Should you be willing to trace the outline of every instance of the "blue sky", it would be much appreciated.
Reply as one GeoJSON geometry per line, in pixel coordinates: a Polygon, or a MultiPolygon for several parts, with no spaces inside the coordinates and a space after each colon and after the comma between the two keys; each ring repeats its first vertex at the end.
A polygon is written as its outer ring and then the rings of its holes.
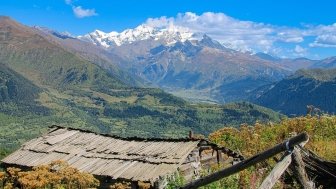
{"type": "Polygon", "coordinates": [[[67,31],[74,35],[81,35],[97,29],[107,32],[114,31],[121,31],[128,28],[133,28],[140,24],[148,22],[149,17],[161,22],[167,22],[167,18],[175,24],[189,27],[194,30],[207,33],[215,39],[228,44],[237,49],[256,51],[261,51],[284,57],[299,57],[304,56],[315,59],[336,55],[336,16],[335,12],[336,0],[321,0],[317,1],[309,0],[283,0],[279,1],[263,0],[149,0],[125,0],[121,1],[115,0],[2,0],[0,7],[0,14],[9,16],[27,25],[36,25],[43,26],[60,31],[67,31]],[[198,28],[195,24],[204,25],[204,28],[198,28]]]}

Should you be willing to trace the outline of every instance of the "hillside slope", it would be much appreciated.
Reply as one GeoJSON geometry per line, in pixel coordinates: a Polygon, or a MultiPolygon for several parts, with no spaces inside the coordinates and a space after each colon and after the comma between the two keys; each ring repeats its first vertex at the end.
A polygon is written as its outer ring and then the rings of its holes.
{"type": "Polygon", "coordinates": [[[332,113],[336,113],[336,69],[313,69],[309,70],[300,70],[291,76],[272,85],[263,87],[257,90],[252,93],[258,95],[252,97],[252,102],[268,107],[272,109],[280,111],[285,114],[289,115],[293,114],[298,115],[302,115],[306,114],[307,110],[307,105],[312,105],[326,112],[332,113]]]}
{"type": "Polygon", "coordinates": [[[46,85],[64,89],[75,86],[100,88],[103,82],[104,84],[104,88],[120,88],[125,85],[119,80],[97,66],[76,56],[59,46],[53,44],[41,36],[31,28],[26,27],[6,17],[0,17],[0,26],[2,33],[2,37],[0,45],[0,62],[8,66],[8,67],[21,74],[28,79],[40,85],[46,85]]]}
{"type": "Polygon", "coordinates": [[[311,68],[323,68],[327,69],[336,68],[336,57],[334,56],[335,57],[330,57],[316,62],[315,64],[310,67],[311,68]]]}
{"type": "Polygon", "coordinates": [[[71,36],[54,31],[47,28],[40,27],[36,27],[32,28],[41,35],[47,40],[52,43],[60,46],[70,52],[80,57],[81,58],[91,62],[108,71],[110,74],[119,79],[126,84],[130,86],[136,87],[143,86],[144,82],[140,77],[136,77],[132,75],[125,70],[124,70],[115,63],[114,62],[114,58],[109,58],[110,54],[109,54],[102,48],[92,44],[78,39],[71,36]]]}
{"type": "Polygon", "coordinates": [[[20,116],[24,115],[27,112],[33,112],[40,115],[47,115],[50,111],[48,109],[42,106],[37,102],[35,100],[43,90],[35,85],[31,82],[20,75],[14,71],[2,64],[0,64],[0,112],[3,113],[20,116]]]}
{"type": "Polygon", "coordinates": [[[22,102],[31,101],[36,98],[41,91],[40,89],[28,80],[16,73],[5,65],[1,64],[0,65],[0,102],[22,102]]]}

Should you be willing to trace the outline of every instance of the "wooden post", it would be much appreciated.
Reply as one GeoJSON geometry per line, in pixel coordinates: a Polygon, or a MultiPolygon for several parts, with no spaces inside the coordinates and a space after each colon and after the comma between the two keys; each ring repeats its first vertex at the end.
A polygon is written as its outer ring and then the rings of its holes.
{"type": "Polygon", "coordinates": [[[304,189],[313,189],[314,187],[313,183],[310,181],[309,180],[308,176],[305,170],[304,162],[303,162],[301,154],[298,148],[295,148],[292,154],[293,164],[293,170],[294,175],[297,179],[304,189]]]}
{"type": "Polygon", "coordinates": [[[216,149],[217,163],[219,164],[224,161],[223,160],[222,152],[219,148],[217,151],[216,149]]]}
{"type": "Polygon", "coordinates": [[[276,182],[282,175],[286,170],[290,164],[291,164],[292,160],[291,154],[286,154],[282,159],[281,161],[277,163],[277,164],[273,169],[271,172],[265,179],[260,186],[259,189],[271,189],[274,185],[276,182]]]}
{"type": "Polygon", "coordinates": [[[193,131],[191,129],[189,132],[189,139],[193,139],[194,137],[193,131]]]}
{"type": "Polygon", "coordinates": [[[308,136],[305,132],[291,138],[287,141],[277,145],[267,150],[252,157],[242,161],[232,166],[214,173],[204,177],[196,180],[180,188],[183,189],[192,189],[200,187],[216,181],[221,179],[222,178],[229,176],[247,168],[255,164],[265,160],[281,152],[294,148],[294,146],[300,143],[308,140],[308,136]]]}

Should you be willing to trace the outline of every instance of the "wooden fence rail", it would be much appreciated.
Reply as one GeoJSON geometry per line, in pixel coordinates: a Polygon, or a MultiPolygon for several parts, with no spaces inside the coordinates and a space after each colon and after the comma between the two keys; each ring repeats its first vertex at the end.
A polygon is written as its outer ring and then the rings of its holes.
{"type": "Polygon", "coordinates": [[[295,146],[299,144],[308,140],[308,136],[306,133],[302,133],[292,138],[271,148],[267,150],[252,157],[242,161],[232,166],[214,173],[191,182],[180,188],[181,189],[194,189],[211,183],[241,171],[255,164],[265,160],[272,157],[279,153],[286,151],[293,150],[295,146]]]}

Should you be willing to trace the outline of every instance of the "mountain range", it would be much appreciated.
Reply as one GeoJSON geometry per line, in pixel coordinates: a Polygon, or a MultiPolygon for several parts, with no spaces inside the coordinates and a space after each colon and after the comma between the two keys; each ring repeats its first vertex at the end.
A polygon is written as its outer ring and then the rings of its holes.
{"type": "MultiPolygon", "coordinates": [[[[149,88],[152,84],[145,80],[146,78],[136,74],[126,67],[131,66],[134,62],[126,64],[124,56],[111,53],[107,50],[85,41],[41,27],[27,27],[7,17],[0,17],[0,140],[0,149],[14,149],[23,142],[40,134],[53,124],[87,129],[99,132],[123,136],[160,137],[185,137],[190,130],[206,135],[226,125],[237,126],[243,123],[253,123],[258,120],[262,122],[279,121],[284,115],[251,103],[242,102],[223,105],[207,104],[193,104],[156,88],[149,88]],[[126,66],[119,66],[124,62],[126,66]]],[[[174,45],[180,44],[184,46],[190,43],[188,40],[174,45]]],[[[132,48],[135,54],[143,49],[132,48]]],[[[122,44],[120,48],[126,48],[122,44]]],[[[149,47],[151,43],[146,43],[149,47]]]]}
{"type": "Polygon", "coordinates": [[[115,46],[119,46],[127,44],[131,44],[138,41],[150,40],[151,39],[156,41],[160,41],[161,43],[166,45],[171,44],[178,42],[184,42],[188,40],[196,40],[200,37],[198,35],[188,31],[183,28],[169,27],[171,28],[157,28],[149,26],[145,24],[143,24],[133,29],[128,29],[120,33],[113,31],[109,33],[104,32],[99,30],[96,30],[88,34],[82,36],[78,36],[79,39],[90,42],[98,46],[102,46],[106,48],[111,48],[115,46]]]}
{"type": "Polygon", "coordinates": [[[105,33],[98,30],[85,35],[76,37],[78,39],[90,43],[103,50],[108,62],[119,67],[139,79],[148,86],[159,87],[166,91],[194,102],[202,102],[225,103],[240,100],[246,100],[249,93],[263,86],[277,82],[289,76],[299,69],[320,68],[331,68],[335,67],[335,62],[336,57],[331,57],[324,60],[312,60],[305,58],[287,59],[289,58],[279,58],[263,53],[240,52],[229,48],[223,44],[202,33],[193,33],[184,28],[169,27],[167,28],[156,28],[143,24],[133,29],[128,29],[120,33],[116,32],[105,33]]]}
{"type": "MultiPolygon", "coordinates": [[[[180,32],[172,29],[157,29],[142,25],[136,28],[119,33],[115,32],[107,33],[96,31],[86,35],[77,37],[82,41],[92,43],[94,47],[86,45],[88,53],[92,53],[92,49],[100,48],[105,51],[97,52],[94,56],[101,56],[103,53],[106,61],[118,66],[135,77],[141,78],[142,82],[150,86],[159,87],[169,92],[189,99],[195,101],[230,102],[239,99],[243,96],[242,91],[237,91],[235,86],[242,85],[244,89],[243,93],[248,92],[265,84],[277,81],[289,74],[289,70],[277,64],[252,55],[248,53],[244,53],[227,48],[205,34],[195,34],[184,31],[180,32]]],[[[64,46],[68,39],[62,39],[56,35],[52,35],[59,41],[63,41],[64,46]]],[[[73,46],[71,48],[76,51],[83,51],[73,46]]]]}
{"type": "MultiPolygon", "coordinates": [[[[120,33],[116,32],[105,33],[98,30],[82,36],[75,37],[65,33],[60,33],[46,28],[36,27],[34,29],[48,39],[77,55],[107,70],[117,78],[131,86],[138,87],[158,87],[175,95],[194,102],[224,103],[245,100],[259,103],[254,98],[250,98],[251,94],[260,93],[260,88],[264,89],[292,76],[297,70],[319,68],[328,69],[336,67],[336,57],[332,57],[321,60],[312,60],[305,58],[292,59],[275,57],[265,53],[240,52],[229,48],[205,34],[199,33],[193,33],[184,28],[171,27],[167,28],[156,28],[143,24],[133,29],[128,29],[120,33]]],[[[302,110],[296,112],[286,111],[274,108],[288,115],[297,113],[302,114],[302,110]]],[[[304,105],[299,109],[305,109],[304,105]]],[[[260,104],[265,106],[265,102],[260,104]]]]}

